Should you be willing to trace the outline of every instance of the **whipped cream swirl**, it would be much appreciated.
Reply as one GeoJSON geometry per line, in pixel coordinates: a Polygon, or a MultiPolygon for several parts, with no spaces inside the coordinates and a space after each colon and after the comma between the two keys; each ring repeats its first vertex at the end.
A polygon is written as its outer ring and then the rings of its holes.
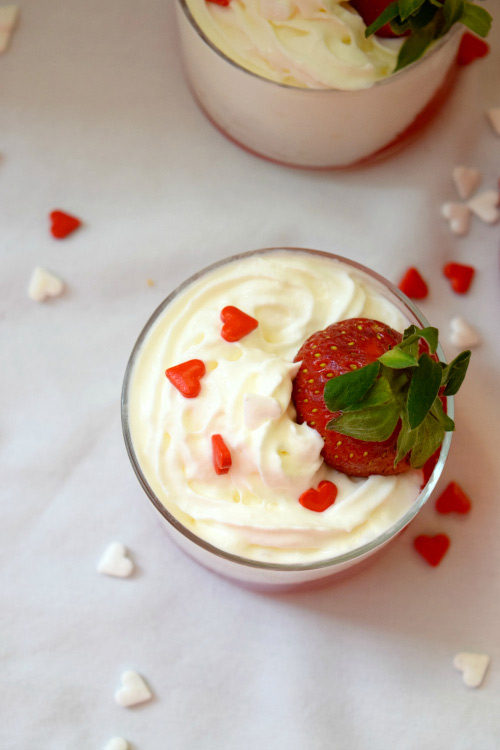
{"type": "Polygon", "coordinates": [[[352,478],[330,469],[321,459],[323,440],[310,426],[297,424],[291,399],[292,381],[299,365],[292,361],[306,337],[334,322],[351,317],[374,317],[401,331],[409,324],[399,310],[362,275],[343,263],[298,251],[279,250],[240,258],[211,270],[181,290],[153,324],[141,347],[133,370],[129,400],[130,429],[136,456],[151,488],[174,516],[192,532],[221,549],[246,558],[279,563],[304,563],[335,556],[369,542],[397,521],[419,494],[423,474],[414,470],[394,477],[352,478]],[[201,359],[207,366],[198,397],[184,398],[165,377],[165,369],[191,359],[201,359]],[[259,327],[239,341],[230,343],[221,338],[221,310],[232,304],[258,320],[259,327]],[[302,507],[297,498],[325,478],[337,484],[338,494],[335,504],[320,514],[302,507]],[[228,474],[216,475],[212,462],[211,435],[221,433],[232,454],[232,466],[228,474]]]}
{"type": "Polygon", "coordinates": [[[336,0],[232,0],[226,7],[204,0],[187,0],[187,5],[197,24],[213,45],[238,64],[256,74],[283,84],[311,88],[362,89],[387,76],[394,71],[401,42],[397,39],[382,39],[375,36],[365,37],[365,25],[361,17],[347,3],[336,0]]]}

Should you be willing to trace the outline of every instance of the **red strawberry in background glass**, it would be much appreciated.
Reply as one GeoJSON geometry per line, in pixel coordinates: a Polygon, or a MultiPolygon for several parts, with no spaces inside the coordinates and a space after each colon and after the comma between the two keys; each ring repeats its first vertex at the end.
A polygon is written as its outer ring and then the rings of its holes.
{"type": "MultiPolygon", "coordinates": [[[[390,4],[390,0],[350,0],[350,4],[359,14],[368,27],[383,13],[390,4]]],[[[390,38],[400,36],[392,30],[390,24],[386,22],[386,24],[376,31],[377,36],[390,38]]]]}
{"type": "Polygon", "coordinates": [[[402,334],[380,322],[365,318],[352,318],[332,325],[308,338],[294,358],[302,363],[294,380],[292,395],[299,423],[305,422],[318,431],[324,440],[323,457],[326,463],[339,471],[354,476],[366,476],[374,474],[393,475],[412,468],[422,468],[439,448],[446,432],[454,429],[454,424],[443,409],[443,397],[455,395],[465,376],[470,357],[470,351],[462,352],[449,364],[437,361],[435,355],[439,332],[434,328],[419,329],[412,325],[402,334]]]}

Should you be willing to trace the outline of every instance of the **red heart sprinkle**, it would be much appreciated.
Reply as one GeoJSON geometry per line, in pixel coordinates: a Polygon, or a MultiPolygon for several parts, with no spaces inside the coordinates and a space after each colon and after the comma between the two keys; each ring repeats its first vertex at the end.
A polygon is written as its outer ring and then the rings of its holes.
{"type": "Polygon", "coordinates": [[[463,66],[468,65],[477,59],[484,57],[489,53],[489,46],[486,42],[469,32],[465,32],[462,37],[457,56],[457,60],[458,64],[463,66]]]}
{"type": "Polygon", "coordinates": [[[467,292],[472,282],[475,271],[474,267],[453,262],[450,262],[443,267],[443,273],[451,282],[452,289],[456,292],[462,294],[467,292]]]}
{"type": "Polygon", "coordinates": [[[302,506],[312,511],[319,512],[323,512],[335,502],[338,490],[335,484],[327,480],[324,480],[319,483],[318,489],[311,488],[306,491],[300,496],[299,501],[302,506]]]}
{"type": "Polygon", "coordinates": [[[450,545],[450,540],[446,534],[438,534],[434,536],[420,535],[415,538],[413,543],[416,550],[430,565],[435,567],[440,564],[450,545]]]}
{"type": "Polygon", "coordinates": [[[258,321],[254,318],[233,306],[226,306],[221,312],[220,316],[223,323],[221,334],[222,338],[228,342],[234,342],[239,340],[254,330],[258,325],[258,321]]]}
{"type": "Polygon", "coordinates": [[[208,2],[212,2],[219,5],[224,6],[228,6],[230,2],[230,0],[207,0],[208,2]]]}
{"type": "Polygon", "coordinates": [[[457,483],[452,481],[447,486],[436,501],[435,505],[436,509],[439,513],[446,514],[453,512],[461,514],[467,514],[471,509],[471,503],[470,499],[463,490],[457,483]]]}
{"type": "Polygon", "coordinates": [[[70,215],[59,210],[55,210],[50,213],[51,225],[50,230],[53,236],[58,239],[64,238],[73,232],[81,225],[81,221],[77,218],[70,215]]]}
{"type": "Polygon", "coordinates": [[[193,359],[167,369],[164,373],[168,379],[177,389],[181,394],[187,398],[191,398],[195,397],[199,394],[201,387],[200,380],[206,372],[205,364],[200,359],[193,359]]]}
{"type": "Polygon", "coordinates": [[[399,284],[399,289],[409,297],[415,299],[424,299],[428,294],[428,287],[418,270],[414,267],[409,267],[399,284]]]}
{"type": "Polygon", "coordinates": [[[216,434],[211,437],[212,445],[212,449],[213,463],[216,473],[220,475],[228,473],[232,463],[231,454],[222,437],[220,434],[216,434]]]}

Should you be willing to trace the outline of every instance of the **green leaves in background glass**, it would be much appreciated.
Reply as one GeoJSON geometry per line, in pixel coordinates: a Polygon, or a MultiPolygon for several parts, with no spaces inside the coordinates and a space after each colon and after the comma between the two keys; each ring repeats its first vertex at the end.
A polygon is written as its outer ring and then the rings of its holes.
{"type": "Polygon", "coordinates": [[[395,71],[400,70],[421,57],[432,43],[446,34],[454,24],[461,23],[481,37],[486,37],[491,29],[492,18],[488,11],[478,5],[460,0],[401,0],[396,0],[389,4],[373,23],[366,28],[365,35],[367,37],[375,33],[386,24],[390,24],[392,31],[398,35],[408,34],[401,47],[395,71]]]}

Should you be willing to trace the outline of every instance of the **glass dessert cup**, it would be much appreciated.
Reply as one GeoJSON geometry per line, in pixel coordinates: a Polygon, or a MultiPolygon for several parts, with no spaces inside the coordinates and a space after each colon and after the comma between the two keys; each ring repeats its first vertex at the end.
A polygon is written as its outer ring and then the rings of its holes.
{"type": "MultiPolygon", "coordinates": [[[[229,257],[202,270],[187,280],[169,295],[147,321],[131,353],[124,378],[121,409],[124,439],[131,464],[156,516],[180,548],[213,572],[248,586],[280,590],[327,580],[365,561],[381,550],[405,528],[429,499],[442,472],[451,443],[451,433],[447,432],[436,463],[418,495],[402,515],[368,542],[334,556],[302,562],[286,563],[251,559],[222,549],[196,534],[162,502],[151,478],[139,457],[140,450],[131,423],[138,392],[133,382],[140,358],[145,346],[158,329],[158,323],[166,311],[176,302],[184,302],[183,297],[192,286],[231,264],[257,256],[280,253],[291,253],[324,260],[337,266],[347,267],[349,271],[395,307],[408,323],[423,328],[429,325],[418,309],[399,289],[370,269],[340,256],[318,251],[299,248],[267,248],[229,257]]],[[[447,398],[448,415],[453,419],[453,398],[447,398]]],[[[443,362],[445,356],[439,346],[437,354],[443,362]]],[[[218,481],[214,471],[214,483],[218,481]]]]}
{"type": "Polygon", "coordinates": [[[457,70],[456,59],[461,33],[455,27],[418,61],[364,89],[348,90],[298,87],[275,82],[249,71],[230,59],[209,40],[193,17],[184,0],[177,0],[176,9],[185,74],[195,100],[211,122],[228,138],[251,153],[280,164],[304,168],[335,169],[358,166],[384,158],[413,140],[443,104],[452,87],[457,70]]]}

